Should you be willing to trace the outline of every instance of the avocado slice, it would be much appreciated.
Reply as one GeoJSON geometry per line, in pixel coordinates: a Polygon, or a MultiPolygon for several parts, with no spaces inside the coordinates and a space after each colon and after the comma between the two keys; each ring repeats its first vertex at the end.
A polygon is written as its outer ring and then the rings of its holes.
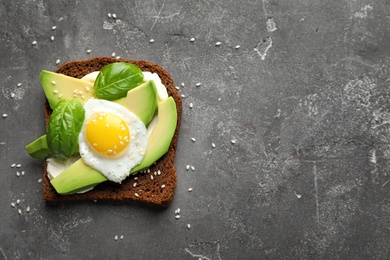
{"type": "Polygon", "coordinates": [[[158,104],[158,97],[156,87],[154,82],[155,81],[151,80],[144,83],[129,91],[128,92],[126,97],[116,100],[113,102],[120,104],[136,115],[146,126],[150,122],[156,112],[158,104]]]}
{"type": "Polygon", "coordinates": [[[61,98],[67,99],[71,99],[75,98],[79,99],[83,105],[89,98],[94,97],[93,90],[93,83],[89,81],[84,80],[71,77],[65,75],[44,70],[41,71],[40,77],[40,81],[50,106],[53,109],[61,98]]]}
{"type": "Polygon", "coordinates": [[[52,154],[48,146],[47,142],[46,135],[43,135],[32,142],[26,146],[26,149],[30,156],[36,159],[42,160],[48,158],[52,156],[52,154]]]}
{"type": "MultiPolygon", "coordinates": [[[[144,158],[141,163],[131,170],[132,174],[149,167],[168,151],[171,142],[174,135],[177,123],[177,112],[176,105],[172,97],[169,97],[158,104],[158,121],[151,134],[148,139],[148,146],[144,158]]],[[[96,170],[84,163],[83,159],[79,159],[76,163],[71,166],[51,181],[51,183],[58,193],[62,195],[71,194],[81,190],[84,190],[107,180],[105,176],[96,170]]]]}

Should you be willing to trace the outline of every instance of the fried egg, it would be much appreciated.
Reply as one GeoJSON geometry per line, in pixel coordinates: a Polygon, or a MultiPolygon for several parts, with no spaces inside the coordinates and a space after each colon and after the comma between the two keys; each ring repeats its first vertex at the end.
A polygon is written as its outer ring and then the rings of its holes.
{"type": "Polygon", "coordinates": [[[97,99],[90,99],[84,104],[85,114],[85,119],[79,137],[79,149],[80,155],[86,164],[97,170],[107,177],[111,181],[119,183],[129,175],[132,168],[141,162],[145,154],[147,146],[147,131],[145,126],[139,118],[124,107],[116,103],[105,100],[97,99]]]}

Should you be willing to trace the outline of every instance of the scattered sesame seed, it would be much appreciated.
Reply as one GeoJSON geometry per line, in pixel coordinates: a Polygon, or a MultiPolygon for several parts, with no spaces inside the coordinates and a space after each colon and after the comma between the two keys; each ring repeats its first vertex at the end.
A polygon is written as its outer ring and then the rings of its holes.
{"type": "Polygon", "coordinates": [[[52,42],[54,41],[55,37],[53,36],[50,37],[50,38],[52,42]]]}
{"type": "Polygon", "coordinates": [[[147,173],[150,173],[150,169],[147,169],[147,173]]]}
{"type": "Polygon", "coordinates": [[[14,98],[16,96],[15,93],[11,93],[11,98],[14,98]]]}
{"type": "Polygon", "coordinates": [[[59,94],[58,97],[59,99],[62,98],[63,94],[59,94]]]}
{"type": "Polygon", "coordinates": [[[193,108],[193,103],[190,103],[189,106],[191,108],[193,108]]]}
{"type": "Polygon", "coordinates": [[[157,172],[158,175],[161,175],[161,171],[159,169],[157,172]]]}
{"type": "Polygon", "coordinates": [[[118,239],[118,235],[114,235],[116,236],[114,238],[116,242],[118,239]]]}
{"type": "Polygon", "coordinates": [[[195,138],[191,138],[191,141],[194,142],[197,140],[195,138]]]}
{"type": "Polygon", "coordinates": [[[93,50],[89,49],[85,52],[87,52],[87,54],[91,53],[91,51],[93,50]]]}
{"type": "Polygon", "coordinates": [[[25,171],[22,171],[21,174],[23,177],[25,175],[25,171]]]}
{"type": "Polygon", "coordinates": [[[17,86],[18,87],[22,86],[22,83],[18,83],[17,86]]]}
{"type": "Polygon", "coordinates": [[[180,219],[180,215],[176,215],[175,217],[176,219],[180,219]]]}
{"type": "Polygon", "coordinates": [[[216,46],[220,46],[221,44],[221,42],[216,42],[215,44],[216,46]]]}
{"type": "Polygon", "coordinates": [[[116,53],[114,51],[111,56],[114,57],[116,56],[116,53]]]}
{"type": "Polygon", "coordinates": [[[112,16],[115,20],[117,18],[116,14],[112,14],[112,16]]]}
{"type": "Polygon", "coordinates": [[[149,41],[150,43],[154,43],[155,40],[154,39],[150,39],[149,41]]]}
{"type": "Polygon", "coordinates": [[[137,176],[132,179],[137,180],[138,180],[138,177],[137,176]]]}
{"type": "Polygon", "coordinates": [[[41,183],[42,181],[41,177],[39,180],[38,178],[38,183],[41,183]]]}
{"type": "Polygon", "coordinates": [[[58,65],[60,63],[60,59],[57,59],[56,61],[56,65],[58,65]]]}
{"type": "Polygon", "coordinates": [[[16,205],[19,205],[21,201],[19,200],[21,199],[17,199],[16,201],[16,205]]]}
{"type": "Polygon", "coordinates": [[[178,90],[179,90],[181,89],[177,86],[174,87],[178,90]]]}
{"type": "Polygon", "coordinates": [[[196,87],[202,86],[201,85],[201,83],[199,81],[197,84],[196,82],[196,87]]]}
{"type": "Polygon", "coordinates": [[[11,207],[15,208],[15,206],[16,206],[14,202],[13,202],[9,204],[11,205],[11,207]]]}
{"type": "Polygon", "coordinates": [[[157,172],[155,170],[154,173],[155,177],[157,174],[157,172]]]}
{"type": "Polygon", "coordinates": [[[29,205],[26,209],[27,214],[29,211],[30,213],[30,209],[29,205]]]}
{"type": "Polygon", "coordinates": [[[181,213],[180,212],[180,208],[177,209],[177,214],[181,213]]]}
{"type": "Polygon", "coordinates": [[[56,30],[57,27],[56,26],[52,26],[52,30],[56,30]]]}
{"type": "Polygon", "coordinates": [[[184,98],[186,97],[185,94],[181,94],[181,97],[184,98]]]}
{"type": "Polygon", "coordinates": [[[186,168],[187,172],[190,168],[190,165],[187,165],[186,168]]]}
{"type": "Polygon", "coordinates": [[[195,41],[195,38],[191,38],[190,41],[193,42],[195,41]]]}
{"type": "Polygon", "coordinates": [[[221,98],[218,98],[219,103],[221,100],[221,98]]]}
{"type": "Polygon", "coordinates": [[[136,187],[137,186],[137,182],[134,182],[133,185],[133,187],[136,187]]]}
{"type": "Polygon", "coordinates": [[[188,192],[192,192],[193,190],[193,188],[188,188],[188,192]]]}
{"type": "Polygon", "coordinates": [[[16,174],[17,178],[18,177],[20,176],[20,172],[17,171],[16,174]]]}
{"type": "Polygon", "coordinates": [[[187,224],[187,228],[190,229],[191,227],[191,225],[189,224],[187,224]]]}
{"type": "Polygon", "coordinates": [[[139,194],[137,193],[133,194],[137,197],[139,197],[139,194]]]}
{"type": "Polygon", "coordinates": [[[153,175],[150,175],[150,179],[153,180],[154,180],[154,179],[153,175]]]}
{"type": "Polygon", "coordinates": [[[4,118],[6,118],[8,116],[5,112],[2,116],[4,118]]]}
{"type": "Polygon", "coordinates": [[[15,168],[16,166],[15,162],[14,164],[11,165],[11,168],[15,168]]]}
{"type": "Polygon", "coordinates": [[[211,144],[212,148],[215,148],[216,147],[215,143],[213,143],[211,144]]]}
{"type": "Polygon", "coordinates": [[[185,85],[185,83],[181,83],[181,86],[184,87],[185,85]]]}
{"type": "Polygon", "coordinates": [[[191,166],[191,170],[194,171],[195,169],[195,167],[193,166],[191,166]]]}
{"type": "Polygon", "coordinates": [[[56,81],[52,80],[51,83],[52,85],[56,85],[56,81]]]}
{"type": "Polygon", "coordinates": [[[33,41],[32,44],[33,45],[35,46],[37,43],[37,41],[33,41]]]}
{"type": "Polygon", "coordinates": [[[230,141],[232,142],[230,143],[235,144],[236,143],[236,139],[234,139],[230,141]]]}
{"type": "Polygon", "coordinates": [[[18,209],[18,214],[21,215],[22,213],[21,209],[18,209]]]}
{"type": "Polygon", "coordinates": [[[121,241],[124,237],[124,235],[121,235],[120,237],[121,241]]]}
{"type": "Polygon", "coordinates": [[[111,13],[109,13],[107,14],[108,18],[111,18],[112,17],[111,13]]]}
{"type": "Polygon", "coordinates": [[[21,166],[21,164],[18,164],[17,163],[16,168],[20,168],[21,166]]]}
{"type": "Polygon", "coordinates": [[[161,189],[164,189],[165,188],[165,184],[163,184],[162,186],[161,184],[161,189]]]}
{"type": "Polygon", "coordinates": [[[56,90],[53,90],[53,93],[56,94],[58,93],[58,90],[54,89],[56,90]]]}
{"type": "Polygon", "coordinates": [[[116,59],[120,59],[122,57],[118,56],[117,55],[116,59]]]}

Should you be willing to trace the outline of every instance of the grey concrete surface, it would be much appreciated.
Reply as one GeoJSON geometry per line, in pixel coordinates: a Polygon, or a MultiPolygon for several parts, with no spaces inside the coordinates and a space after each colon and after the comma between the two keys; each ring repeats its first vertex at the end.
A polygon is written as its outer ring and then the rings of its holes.
{"type": "Polygon", "coordinates": [[[188,1],[167,0],[163,1],[83,1],[1,0],[0,5],[0,209],[0,259],[287,259],[389,259],[390,217],[390,88],[389,64],[390,58],[390,1],[336,0],[188,1]],[[183,116],[176,160],[178,179],[175,197],[170,207],[162,211],[134,205],[86,202],[47,206],[43,200],[41,182],[42,162],[29,158],[24,146],[45,132],[42,108],[45,98],[38,79],[41,70],[55,70],[57,58],[61,62],[110,55],[133,59],[143,59],[159,64],[170,72],[183,95],[183,116]],[[175,211],[180,208],[180,219],[175,219],[175,211]],[[195,170],[186,171],[186,165],[194,166],[195,170]],[[11,168],[11,164],[21,164],[21,168],[11,168]],[[108,17],[107,13],[116,14],[116,19],[108,17]]]}

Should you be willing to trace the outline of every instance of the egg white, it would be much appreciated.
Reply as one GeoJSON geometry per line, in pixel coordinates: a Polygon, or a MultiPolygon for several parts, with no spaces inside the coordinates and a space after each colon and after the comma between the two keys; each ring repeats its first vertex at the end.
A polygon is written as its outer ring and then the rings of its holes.
{"type": "Polygon", "coordinates": [[[79,151],[80,155],[86,164],[97,170],[107,177],[111,181],[119,183],[127,177],[128,177],[132,168],[139,164],[142,160],[146,151],[148,141],[147,140],[147,131],[145,126],[139,118],[124,107],[116,103],[105,100],[97,99],[90,99],[84,104],[85,114],[85,118],[79,137],[79,151]],[[130,133],[130,141],[128,144],[128,148],[122,156],[109,158],[110,157],[105,157],[96,152],[89,144],[85,135],[85,129],[90,117],[99,112],[111,113],[120,117],[125,121],[128,126],[130,133]]]}

